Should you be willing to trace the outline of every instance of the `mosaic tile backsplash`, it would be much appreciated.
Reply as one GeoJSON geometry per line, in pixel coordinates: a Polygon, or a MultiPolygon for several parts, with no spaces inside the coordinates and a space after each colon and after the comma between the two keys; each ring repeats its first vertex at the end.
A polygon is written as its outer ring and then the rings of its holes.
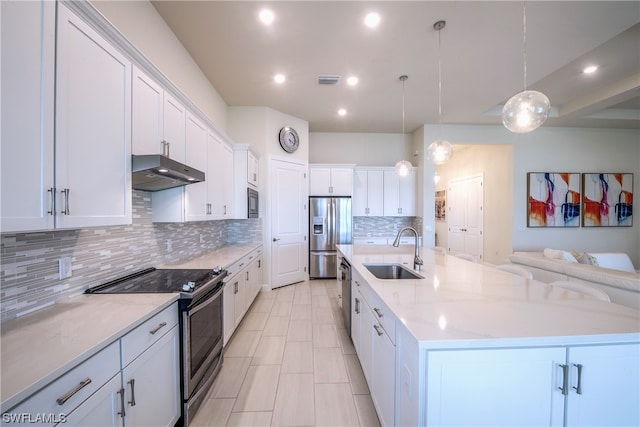
{"type": "Polygon", "coordinates": [[[262,220],[258,219],[156,224],[152,223],[151,193],[133,190],[133,224],[125,226],[16,234],[2,234],[1,239],[0,288],[0,321],[11,319],[48,306],[63,298],[79,294],[89,287],[114,279],[128,273],[159,264],[177,262],[229,243],[248,243],[261,241],[262,231],[262,220]],[[58,261],[61,257],[70,257],[72,261],[72,277],[59,280],[58,261]],[[166,242],[171,239],[172,252],[167,251],[166,242]]]}
{"type": "Polygon", "coordinates": [[[422,217],[354,217],[353,219],[352,238],[379,237],[386,237],[395,236],[402,227],[410,226],[414,228],[421,234],[422,226],[422,217]]]}

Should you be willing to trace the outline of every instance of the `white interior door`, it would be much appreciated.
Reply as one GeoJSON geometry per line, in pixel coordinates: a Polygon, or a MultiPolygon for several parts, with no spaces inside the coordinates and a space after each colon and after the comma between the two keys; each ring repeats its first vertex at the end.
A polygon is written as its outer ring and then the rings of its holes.
{"type": "Polygon", "coordinates": [[[476,256],[479,260],[483,260],[483,205],[484,195],[482,174],[449,181],[447,200],[449,219],[448,248],[451,253],[463,252],[476,256]]]}
{"type": "Polygon", "coordinates": [[[270,207],[272,244],[271,251],[271,287],[275,288],[305,280],[307,275],[308,246],[307,242],[308,224],[308,182],[306,176],[307,167],[303,164],[288,162],[272,158],[270,167],[271,181],[271,209],[270,207]]]}

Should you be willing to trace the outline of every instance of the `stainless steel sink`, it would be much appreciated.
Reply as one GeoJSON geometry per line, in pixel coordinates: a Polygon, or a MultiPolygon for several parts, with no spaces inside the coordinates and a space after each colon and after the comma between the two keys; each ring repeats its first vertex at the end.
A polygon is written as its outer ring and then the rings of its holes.
{"type": "Polygon", "coordinates": [[[400,264],[394,263],[396,264],[363,264],[377,279],[392,279],[396,280],[409,279],[422,279],[425,278],[400,264]]]}

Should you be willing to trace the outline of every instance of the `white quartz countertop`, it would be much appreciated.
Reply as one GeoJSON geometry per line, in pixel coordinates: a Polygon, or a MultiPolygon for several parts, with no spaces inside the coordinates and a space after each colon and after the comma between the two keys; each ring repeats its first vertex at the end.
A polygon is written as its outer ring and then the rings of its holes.
{"type": "Polygon", "coordinates": [[[175,294],[83,294],[55,304],[49,307],[13,320],[3,322],[1,326],[1,354],[0,358],[1,370],[1,412],[9,409],[67,371],[96,353],[177,300],[180,294],[175,294]]]}
{"type": "Polygon", "coordinates": [[[199,256],[186,261],[159,266],[158,268],[168,268],[205,269],[210,269],[219,266],[223,268],[228,268],[229,266],[254,250],[262,247],[262,243],[243,243],[241,244],[231,244],[211,251],[199,256]]]}
{"type": "Polygon", "coordinates": [[[590,297],[501,271],[489,265],[477,264],[448,255],[444,255],[422,247],[420,253],[424,263],[419,273],[424,279],[408,280],[379,280],[364,267],[363,263],[400,263],[413,269],[414,246],[406,245],[395,248],[390,245],[338,245],[339,250],[418,341],[432,348],[506,345],[505,339],[509,345],[556,344],[574,344],[616,340],[640,342],[640,311],[616,304],[600,301],[590,297]]]}
{"type": "MultiPolygon", "coordinates": [[[[1,374],[0,391],[2,412],[9,409],[67,371],[96,353],[177,300],[180,294],[83,294],[57,303],[52,306],[16,319],[6,321],[1,324],[0,353],[1,374]]],[[[261,243],[227,245],[185,262],[159,266],[157,268],[178,268],[209,269],[218,266],[225,268],[261,246],[261,243]]]]}

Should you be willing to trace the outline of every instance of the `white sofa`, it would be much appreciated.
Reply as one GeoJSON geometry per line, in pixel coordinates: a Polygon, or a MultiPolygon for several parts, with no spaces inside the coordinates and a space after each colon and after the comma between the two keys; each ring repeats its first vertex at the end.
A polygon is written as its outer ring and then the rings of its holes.
{"type": "Polygon", "coordinates": [[[626,271],[598,266],[578,263],[570,253],[563,251],[565,256],[553,257],[545,256],[545,252],[514,252],[509,258],[511,262],[522,266],[533,273],[534,279],[547,283],[558,280],[578,281],[597,287],[608,294],[612,302],[640,310],[640,273],[633,270],[633,265],[626,254],[603,254],[600,258],[598,254],[589,254],[601,260],[604,265],[613,265],[626,271]],[[608,264],[612,261],[616,264],[608,264]]]}

